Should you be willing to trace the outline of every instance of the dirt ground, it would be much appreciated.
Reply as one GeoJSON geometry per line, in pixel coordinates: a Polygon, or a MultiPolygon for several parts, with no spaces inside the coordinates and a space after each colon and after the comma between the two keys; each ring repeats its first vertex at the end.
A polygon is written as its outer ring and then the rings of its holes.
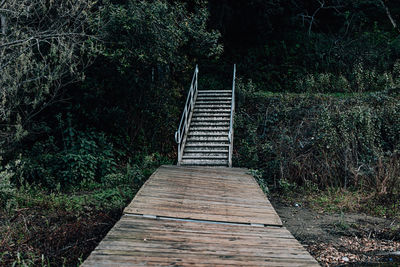
{"type": "Polygon", "coordinates": [[[275,196],[271,198],[271,202],[281,218],[284,225],[305,247],[319,262],[323,266],[400,266],[400,222],[393,219],[380,218],[364,215],[366,214],[344,213],[328,213],[314,210],[295,201],[291,202],[284,202],[275,196]]]}
{"type": "Polygon", "coordinates": [[[78,266],[79,262],[87,257],[112,227],[119,218],[121,212],[119,211],[104,213],[100,212],[79,217],[73,212],[59,211],[50,212],[46,210],[42,210],[33,208],[20,209],[11,219],[8,215],[0,213],[0,266],[78,266]]]}

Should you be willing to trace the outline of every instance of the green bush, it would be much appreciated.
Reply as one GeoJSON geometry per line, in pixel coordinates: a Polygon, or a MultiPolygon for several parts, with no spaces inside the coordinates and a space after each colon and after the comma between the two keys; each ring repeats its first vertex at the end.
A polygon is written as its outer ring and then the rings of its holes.
{"type": "Polygon", "coordinates": [[[272,186],[276,188],[281,187],[283,181],[302,185],[308,182],[316,183],[322,188],[330,187],[359,188],[375,191],[379,194],[394,196],[400,194],[400,103],[399,90],[395,89],[377,93],[331,96],[333,95],[285,94],[274,94],[256,91],[253,83],[244,84],[239,81],[238,86],[239,101],[235,122],[235,164],[261,170],[272,186]]]}
{"type": "Polygon", "coordinates": [[[34,144],[31,150],[26,150],[22,157],[23,168],[19,169],[14,177],[14,182],[19,182],[18,179],[22,179],[25,182],[42,185],[47,188],[54,189],[58,186],[65,188],[99,181],[101,177],[116,171],[116,161],[114,157],[113,148],[112,144],[108,141],[104,133],[100,133],[92,131],[82,132],[69,127],[63,133],[62,144],[56,144],[54,137],[50,136],[47,140],[38,142],[34,144]]]}
{"type": "Polygon", "coordinates": [[[394,63],[393,70],[380,72],[373,68],[366,68],[364,63],[360,63],[353,65],[353,70],[346,75],[340,74],[337,75],[329,72],[323,73],[308,74],[296,80],[295,85],[295,92],[322,93],[350,93],[373,92],[385,90],[398,86],[400,86],[399,73],[399,62],[394,63]]]}
{"type": "Polygon", "coordinates": [[[11,183],[10,181],[14,175],[14,173],[10,170],[10,166],[9,165],[4,168],[4,169],[0,171],[0,208],[4,208],[7,204],[9,199],[11,199],[15,192],[15,188],[14,187],[11,183]]]}

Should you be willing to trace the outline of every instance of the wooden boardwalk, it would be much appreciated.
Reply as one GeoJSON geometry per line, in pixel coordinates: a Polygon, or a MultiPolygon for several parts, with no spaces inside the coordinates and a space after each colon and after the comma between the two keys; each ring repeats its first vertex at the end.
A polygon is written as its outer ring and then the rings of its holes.
{"type": "Polygon", "coordinates": [[[280,219],[252,176],[248,174],[246,169],[228,168],[162,166],[153,174],[137,194],[131,203],[124,211],[124,215],[84,263],[83,266],[247,266],[320,266],[282,224],[280,219]]]}

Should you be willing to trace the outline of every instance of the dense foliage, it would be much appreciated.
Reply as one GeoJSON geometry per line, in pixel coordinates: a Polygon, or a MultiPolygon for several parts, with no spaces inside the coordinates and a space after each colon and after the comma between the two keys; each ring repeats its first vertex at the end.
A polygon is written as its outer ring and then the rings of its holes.
{"type": "Polygon", "coordinates": [[[71,82],[81,80],[84,74],[83,69],[90,61],[90,55],[95,46],[94,40],[90,38],[90,12],[94,5],[93,1],[70,0],[61,2],[55,1],[2,1],[0,8],[6,14],[7,22],[3,21],[3,32],[0,36],[0,92],[1,96],[0,113],[0,156],[9,150],[25,137],[32,131],[38,131],[42,126],[43,121],[36,121],[35,116],[51,105],[57,102],[64,86],[71,82]]]}
{"type": "Polygon", "coordinates": [[[238,62],[241,77],[251,78],[264,91],[310,92],[330,92],[343,91],[358,92],[382,90],[393,85],[393,80],[398,79],[398,70],[393,68],[399,57],[400,49],[400,42],[397,24],[400,18],[400,5],[395,1],[367,0],[310,0],[306,1],[260,0],[240,1],[210,1],[211,24],[221,31],[225,47],[225,58],[230,62],[238,62]]]}
{"type": "Polygon", "coordinates": [[[174,153],[173,136],[186,92],[189,77],[196,61],[206,58],[216,58],[222,51],[219,32],[207,29],[208,13],[206,3],[187,4],[170,1],[56,1],[38,0],[34,1],[0,1],[1,32],[0,37],[0,94],[0,235],[2,240],[0,248],[0,265],[37,265],[74,266],[93,249],[101,238],[119,217],[124,207],[141,185],[159,165],[173,163],[174,153]]]}
{"type": "MultiPolygon", "coordinates": [[[[3,149],[4,163],[16,171],[14,182],[21,178],[26,182],[40,184],[52,190],[59,184],[64,188],[87,181],[97,181],[111,172],[115,172],[118,164],[126,164],[126,157],[138,153],[162,152],[171,154],[174,129],[180,113],[179,103],[186,90],[182,86],[188,79],[186,74],[192,71],[193,61],[206,57],[218,56],[223,46],[218,42],[219,33],[206,28],[208,12],[204,4],[195,5],[190,12],[184,3],[169,3],[165,1],[127,1],[124,5],[106,1],[95,5],[79,2],[82,6],[67,1],[59,7],[55,4],[47,5],[45,1],[28,4],[5,5],[13,12],[18,8],[32,12],[38,20],[43,17],[38,26],[32,21],[32,26],[9,17],[8,31],[18,35],[17,31],[25,32],[27,42],[16,40],[21,45],[16,47],[5,44],[3,52],[13,61],[8,63],[2,76],[3,86],[3,149]],[[89,58],[94,60],[90,67],[78,73],[78,62],[90,63],[89,58]],[[51,31],[53,35],[39,39],[44,34],[35,32],[37,27],[44,31],[51,31]],[[84,82],[72,84],[68,82],[85,74],[84,82]],[[63,16],[57,16],[55,10],[74,20],[71,25],[63,16]],[[81,36],[84,43],[80,47],[76,35],[81,36]],[[44,71],[41,75],[31,78],[40,69],[44,71]],[[84,49],[91,44],[97,44],[88,51],[84,49]],[[13,145],[9,150],[5,149],[6,142],[13,145]],[[55,56],[63,61],[50,62],[55,56]],[[22,68],[23,73],[19,75],[15,68],[22,68]],[[34,60],[22,58],[29,54],[34,60]],[[15,62],[16,58],[23,60],[21,64],[15,62]],[[33,51],[23,52],[26,46],[33,51]],[[90,35],[82,30],[90,28],[90,35]],[[169,139],[158,138],[166,134],[169,139]],[[20,82],[21,77],[29,80],[20,82]],[[39,63],[47,68],[38,67],[39,63]],[[46,70],[55,75],[46,74],[46,70]],[[12,161],[19,161],[19,166],[12,161]],[[47,46],[41,50],[40,45],[47,46]]],[[[10,34],[4,36],[4,40],[14,37],[10,34]]],[[[17,18],[25,17],[22,13],[17,18]]]]}
{"type": "Polygon", "coordinates": [[[3,165],[13,166],[13,161],[22,160],[27,181],[41,183],[47,186],[57,184],[76,184],[85,179],[97,180],[137,153],[159,152],[174,157],[173,136],[194,64],[200,62],[201,78],[204,87],[223,88],[227,86],[225,70],[230,72],[232,62],[238,63],[239,75],[245,79],[251,79],[258,91],[325,93],[339,92],[348,93],[386,90],[400,86],[399,35],[397,25],[399,5],[393,2],[364,0],[356,1],[339,0],[309,1],[202,1],[82,1],[50,2],[38,0],[34,1],[2,1],[2,15],[7,21],[1,36],[2,70],[1,134],[3,165]],[[83,174],[77,169],[82,163],[85,170],[83,174]],[[101,156],[98,151],[109,154],[101,156]]]}
{"type": "Polygon", "coordinates": [[[278,189],[288,184],[308,185],[316,185],[322,188],[337,187],[359,189],[396,199],[400,193],[400,94],[400,90],[386,91],[362,95],[341,95],[273,94],[254,91],[254,83],[239,84],[239,108],[235,127],[236,135],[236,163],[241,166],[251,167],[262,171],[270,186],[278,189]]]}
{"type": "MultiPolygon", "coordinates": [[[[202,89],[226,89],[231,86],[232,64],[237,62],[238,76],[238,102],[235,131],[235,165],[256,169],[255,173],[272,188],[280,189],[298,185],[315,186],[321,189],[336,187],[360,190],[389,199],[399,198],[400,109],[399,105],[400,69],[400,2],[383,0],[308,0],[304,1],[264,0],[195,0],[70,0],[62,1],[40,0],[0,0],[0,219],[19,217],[24,208],[38,207],[73,214],[75,222],[80,220],[81,211],[120,210],[133,195],[135,191],[157,166],[163,163],[173,163],[176,158],[176,148],[173,136],[177,126],[195,65],[200,64],[199,85],[202,89]]],[[[25,233],[24,220],[17,220],[16,232],[10,231],[11,219],[0,226],[0,236],[10,236],[3,242],[22,251],[26,245],[33,252],[33,265],[43,261],[37,258],[45,250],[35,250],[37,244],[30,243],[34,233],[25,233]]],[[[8,249],[0,248],[0,262],[5,257],[8,264],[27,255],[1,253],[8,249]]],[[[61,263],[61,252],[52,258],[57,266],[61,263]]],[[[62,247],[49,239],[48,247],[62,247]]],[[[39,212],[35,218],[47,217],[39,212]]],[[[45,225],[39,218],[38,225],[45,225]]]]}

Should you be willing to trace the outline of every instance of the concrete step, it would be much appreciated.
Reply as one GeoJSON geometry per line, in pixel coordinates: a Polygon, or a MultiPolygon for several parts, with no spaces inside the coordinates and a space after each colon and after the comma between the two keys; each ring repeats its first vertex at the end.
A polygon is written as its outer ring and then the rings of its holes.
{"type": "Polygon", "coordinates": [[[230,120],[222,121],[193,121],[192,119],[190,126],[191,127],[223,127],[230,126],[230,120]]]}
{"type": "Polygon", "coordinates": [[[201,117],[193,116],[191,122],[230,122],[230,116],[218,117],[210,116],[212,117],[201,117]]]}
{"type": "Polygon", "coordinates": [[[202,96],[198,96],[196,100],[196,102],[199,101],[227,101],[231,102],[231,97],[210,97],[202,96]]]}
{"type": "Polygon", "coordinates": [[[189,131],[188,136],[228,136],[229,131],[197,131],[189,131]]]}
{"type": "Polygon", "coordinates": [[[198,94],[203,94],[218,93],[230,93],[231,95],[232,91],[233,90],[198,90],[198,94]]]}
{"type": "Polygon", "coordinates": [[[191,149],[200,149],[198,150],[205,149],[211,149],[209,150],[216,149],[220,149],[222,150],[229,149],[229,143],[227,142],[209,142],[211,141],[206,142],[192,141],[188,141],[185,146],[185,150],[186,148],[191,149]]]}
{"type": "Polygon", "coordinates": [[[189,136],[187,139],[188,142],[193,141],[214,142],[228,142],[228,137],[227,135],[225,136],[189,136]]]}
{"type": "Polygon", "coordinates": [[[231,94],[198,94],[197,97],[197,99],[203,98],[207,99],[218,98],[216,99],[220,98],[232,99],[230,98],[232,98],[231,94]]]}
{"type": "Polygon", "coordinates": [[[199,94],[197,95],[197,99],[202,98],[212,98],[217,97],[217,98],[221,97],[226,98],[230,98],[231,100],[232,95],[230,94],[231,93],[227,94],[223,93],[225,94],[199,94]]]}
{"type": "Polygon", "coordinates": [[[220,159],[228,159],[228,155],[226,154],[217,154],[213,153],[216,155],[208,155],[196,154],[190,155],[187,153],[185,154],[184,154],[182,158],[185,159],[194,159],[192,160],[201,159],[211,160],[220,159]]]}
{"type": "Polygon", "coordinates": [[[198,94],[203,94],[201,95],[206,94],[232,94],[232,91],[230,90],[210,90],[206,91],[200,90],[199,89],[198,94]]]}
{"type": "Polygon", "coordinates": [[[192,119],[193,118],[224,118],[229,117],[230,119],[230,113],[216,113],[212,114],[208,113],[193,113],[192,119]]]}
{"type": "Polygon", "coordinates": [[[203,142],[199,141],[192,141],[186,143],[184,151],[228,151],[229,149],[230,144],[227,142],[211,142],[207,141],[203,142]]]}
{"type": "Polygon", "coordinates": [[[229,126],[195,126],[191,125],[189,131],[222,131],[229,132],[229,126]]]}
{"type": "Polygon", "coordinates": [[[184,151],[184,154],[190,154],[188,153],[194,154],[198,154],[202,153],[209,154],[215,154],[213,153],[224,154],[229,153],[229,148],[227,145],[224,149],[217,147],[186,147],[184,151]]]}
{"type": "Polygon", "coordinates": [[[194,112],[192,118],[204,117],[202,118],[217,117],[221,117],[225,118],[228,117],[230,118],[231,113],[206,113],[194,112]]]}
{"type": "Polygon", "coordinates": [[[230,111],[231,107],[231,103],[227,104],[206,104],[196,103],[195,106],[195,110],[198,109],[229,109],[230,111]]]}
{"type": "Polygon", "coordinates": [[[229,114],[231,113],[231,109],[225,108],[220,108],[216,107],[216,108],[203,107],[201,108],[195,107],[194,112],[209,113],[221,112],[222,113],[229,113],[229,114]]]}
{"type": "Polygon", "coordinates": [[[228,166],[228,159],[224,160],[225,159],[215,159],[217,160],[203,159],[196,160],[190,159],[184,159],[181,161],[181,165],[185,166],[228,166]]]}
{"type": "Polygon", "coordinates": [[[205,112],[216,113],[214,112],[230,113],[231,111],[230,105],[229,107],[222,107],[206,105],[203,105],[199,107],[197,106],[194,107],[194,112],[205,112]]]}
{"type": "Polygon", "coordinates": [[[230,115],[231,114],[230,110],[228,111],[215,110],[209,111],[204,111],[200,109],[199,111],[199,109],[195,109],[194,112],[194,114],[198,114],[211,115],[216,115],[221,114],[226,115],[226,114],[230,115]]]}
{"type": "Polygon", "coordinates": [[[197,100],[196,103],[196,105],[227,105],[231,106],[231,101],[227,100],[214,100],[216,101],[208,100],[197,100]]]}

